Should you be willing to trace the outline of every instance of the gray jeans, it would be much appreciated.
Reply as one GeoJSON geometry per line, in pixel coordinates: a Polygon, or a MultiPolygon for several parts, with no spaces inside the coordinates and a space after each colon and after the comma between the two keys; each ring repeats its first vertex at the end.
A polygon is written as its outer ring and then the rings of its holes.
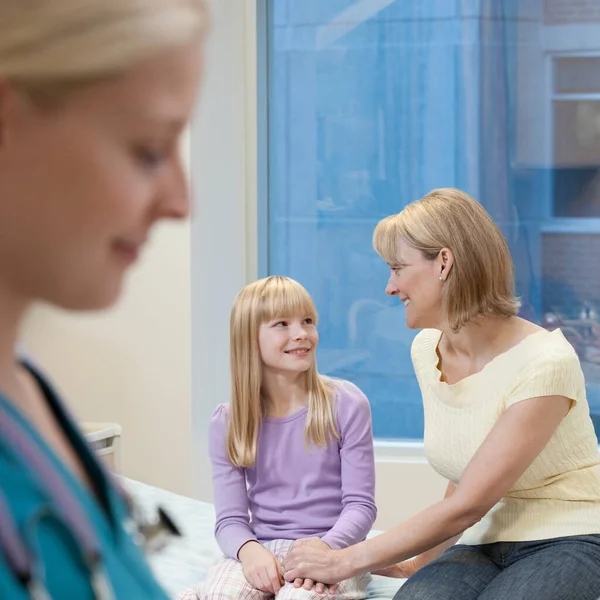
{"type": "Polygon", "coordinates": [[[600,600],[600,535],[584,535],[529,542],[502,542],[475,546],[455,545],[444,552],[439,558],[420,570],[407,581],[396,594],[394,600],[600,600]]]}

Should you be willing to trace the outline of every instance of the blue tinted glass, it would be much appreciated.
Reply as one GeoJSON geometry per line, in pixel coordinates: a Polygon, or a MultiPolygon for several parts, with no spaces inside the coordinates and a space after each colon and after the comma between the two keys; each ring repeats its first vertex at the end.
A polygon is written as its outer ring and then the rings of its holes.
{"type": "Polygon", "coordinates": [[[404,323],[404,307],[384,293],[389,272],[372,248],[371,239],[376,222],[437,187],[460,187],[482,202],[506,236],[515,260],[517,294],[524,300],[521,315],[551,328],[561,326],[579,353],[587,379],[592,416],[600,422],[600,283],[596,258],[600,249],[600,125],[600,98],[585,93],[561,95],[562,87],[553,84],[553,74],[565,53],[573,60],[560,62],[561,77],[579,81],[585,74],[576,52],[589,55],[578,21],[562,0],[546,3],[511,0],[419,0],[272,0],[267,3],[268,71],[268,273],[289,275],[303,283],[313,295],[320,313],[319,370],[353,381],[363,389],[372,403],[375,434],[378,438],[422,439],[423,417],[420,394],[410,359],[410,346],[415,334],[404,323]]]}

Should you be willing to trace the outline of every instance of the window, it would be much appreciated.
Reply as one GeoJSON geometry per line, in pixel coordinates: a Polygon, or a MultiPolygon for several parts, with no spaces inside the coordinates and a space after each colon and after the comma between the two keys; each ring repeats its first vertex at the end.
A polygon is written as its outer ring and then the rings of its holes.
{"type": "Polygon", "coordinates": [[[586,373],[592,414],[600,426],[600,279],[595,258],[600,250],[600,231],[588,231],[600,212],[596,199],[597,168],[600,96],[595,97],[600,59],[556,57],[552,69],[546,69],[548,52],[541,44],[555,42],[563,48],[582,44],[576,28],[545,24],[542,5],[514,1],[472,0],[468,2],[381,0],[269,0],[265,1],[267,117],[266,142],[267,203],[262,215],[267,233],[263,273],[286,274],[302,282],[313,295],[320,313],[319,365],[321,372],[349,379],[361,387],[371,400],[376,438],[418,440],[423,436],[422,402],[410,358],[410,346],[415,334],[404,325],[404,307],[384,293],[389,271],[370,244],[376,222],[436,187],[461,187],[482,202],[507,237],[515,261],[517,293],[523,298],[522,316],[551,328],[561,326],[579,353],[586,373]],[[568,232],[555,227],[558,219],[576,220],[568,232]]]}
{"type": "Polygon", "coordinates": [[[559,217],[590,218],[600,218],[600,79],[600,56],[566,57],[553,57],[553,91],[552,106],[554,176],[554,216],[559,217]]]}

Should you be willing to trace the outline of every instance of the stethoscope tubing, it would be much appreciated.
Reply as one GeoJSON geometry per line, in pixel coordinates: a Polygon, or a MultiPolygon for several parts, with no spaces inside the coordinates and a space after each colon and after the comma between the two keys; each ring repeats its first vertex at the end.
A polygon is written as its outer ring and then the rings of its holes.
{"type": "MultiPolygon", "coordinates": [[[[21,425],[4,409],[0,406],[0,437],[10,443],[14,451],[36,472],[51,500],[57,515],[71,533],[75,541],[82,551],[84,561],[90,572],[92,588],[103,587],[102,598],[113,598],[107,579],[102,574],[102,558],[99,544],[88,519],[79,503],[48,457],[35,445],[21,425]]],[[[35,577],[32,553],[22,541],[5,497],[0,495],[0,542],[7,561],[16,576],[25,584],[29,584],[35,577]]]]}

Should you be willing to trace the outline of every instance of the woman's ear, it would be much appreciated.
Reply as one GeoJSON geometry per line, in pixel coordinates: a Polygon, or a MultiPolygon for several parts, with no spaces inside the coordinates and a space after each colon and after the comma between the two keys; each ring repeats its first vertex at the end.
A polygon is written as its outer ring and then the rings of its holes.
{"type": "Polygon", "coordinates": [[[452,250],[448,248],[442,248],[438,256],[439,261],[440,265],[440,278],[442,281],[446,280],[450,273],[452,269],[454,262],[454,256],[452,250]]]}

